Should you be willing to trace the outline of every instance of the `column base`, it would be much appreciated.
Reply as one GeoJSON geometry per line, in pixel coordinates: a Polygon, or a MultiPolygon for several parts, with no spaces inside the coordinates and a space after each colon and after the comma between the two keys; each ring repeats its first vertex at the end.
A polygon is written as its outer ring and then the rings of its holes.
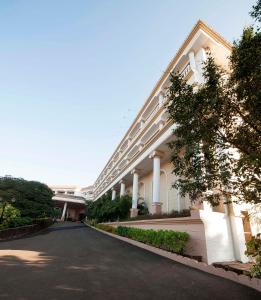
{"type": "Polygon", "coordinates": [[[131,208],[130,211],[130,218],[134,218],[138,216],[138,209],[136,208],[131,208]]]}
{"type": "Polygon", "coordinates": [[[160,202],[156,202],[152,203],[152,214],[155,215],[161,215],[162,211],[162,203],[160,202]]]}

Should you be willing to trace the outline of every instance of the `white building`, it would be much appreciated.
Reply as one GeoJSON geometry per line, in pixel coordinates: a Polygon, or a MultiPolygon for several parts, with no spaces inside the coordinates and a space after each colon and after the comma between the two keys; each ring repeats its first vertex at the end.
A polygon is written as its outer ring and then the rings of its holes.
{"type": "MultiPolygon", "coordinates": [[[[217,63],[227,69],[228,65],[228,57],[231,52],[231,45],[227,41],[200,20],[194,27],[158,81],[128,130],[94,184],[94,199],[97,199],[107,192],[112,190],[112,200],[118,195],[123,195],[127,193],[132,195],[132,205],[131,216],[136,216],[138,199],[143,198],[151,214],[168,213],[174,210],[191,209],[190,201],[181,197],[178,190],[172,188],[175,177],[172,173],[172,165],[170,161],[170,151],[166,143],[173,139],[172,132],[175,125],[168,120],[168,115],[164,106],[166,89],[169,85],[170,72],[180,72],[189,84],[203,82],[202,73],[202,65],[206,59],[206,52],[209,48],[217,63]]],[[[245,240],[250,233],[255,234],[260,230],[260,226],[252,219],[248,220],[246,216],[251,207],[234,205],[229,207],[221,203],[219,207],[211,208],[207,202],[193,207],[192,217],[180,219],[179,224],[174,219],[172,225],[161,222],[154,228],[169,228],[186,231],[190,233],[194,255],[201,253],[204,260],[210,263],[217,261],[235,260],[246,261],[247,259],[244,254],[245,248],[245,240]]],[[[145,226],[144,223],[136,225],[140,227],[145,226]]],[[[151,222],[150,228],[154,227],[151,222]]]]}
{"type": "Polygon", "coordinates": [[[83,188],[79,186],[75,185],[52,185],[48,186],[50,187],[55,195],[58,194],[63,195],[61,194],[68,195],[86,198],[86,200],[93,200],[93,186],[83,187],[83,188]]]}
{"type": "Polygon", "coordinates": [[[85,208],[87,200],[93,200],[93,188],[94,187],[90,186],[83,188],[73,185],[53,185],[49,186],[52,190],[54,194],[53,198],[52,198],[55,203],[55,207],[61,210],[61,221],[67,220],[78,221],[82,220],[85,216],[85,208]]]}

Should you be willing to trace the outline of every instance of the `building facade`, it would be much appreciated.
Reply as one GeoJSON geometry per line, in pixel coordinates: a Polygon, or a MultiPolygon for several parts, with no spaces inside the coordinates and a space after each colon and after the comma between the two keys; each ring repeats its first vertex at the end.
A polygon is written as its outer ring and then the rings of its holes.
{"type": "Polygon", "coordinates": [[[85,211],[86,201],[93,201],[93,188],[94,187],[90,186],[83,188],[73,185],[52,185],[54,186],[49,186],[52,190],[54,194],[53,198],[52,198],[55,203],[55,207],[61,211],[61,220],[80,221],[85,218],[85,211]]]}
{"type": "MultiPolygon", "coordinates": [[[[247,259],[244,254],[245,248],[245,241],[250,234],[255,234],[260,231],[260,224],[246,216],[253,207],[248,205],[233,205],[228,207],[221,203],[219,207],[212,208],[208,203],[200,203],[193,206],[187,198],[183,198],[178,191],[172,187],[175,177],[172,173],[173,166],[170,162],[170,151],[167,145],[173,138],[172,132],[176,125],[169,121],[167,112],[164,106],[166,99],[166,92],[170,82],[170,72],[180,73],[188,84],[203,84],[203,65],[206,60],[208,51],[210,51],[215,59],[216,63],[224,68],[228,68],[228,57],[231,52],[231,45],[223,38],[202,21],[198,21],[170,63],[140,110],[132,124],[97,179],[94,185],[94,200],[111,191],[113,201],[117,195],[132,194],[132,203],[131,216],[136,216],[138,212],[137,207],[139,201],[144,201],[152,214],[169,213],[174,210],[193,209],[194,221],[196,215],[202,224],[200,237],[195,239],[195,243],[200,243],[200,247],[204,247],[206,253],[205,259],[209,264],[215,261],[234,260],[246,261],[247,259]],[[214,250],[218,255],[212,256],[214,250]]],[[[184,224],[191,222],[193,232],[192,218],[184,220],[184,224]]]]}

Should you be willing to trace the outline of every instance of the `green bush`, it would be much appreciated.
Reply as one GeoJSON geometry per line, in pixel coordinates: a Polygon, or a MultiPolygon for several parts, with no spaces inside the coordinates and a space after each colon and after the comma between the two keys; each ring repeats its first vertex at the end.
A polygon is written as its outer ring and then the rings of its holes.
{"type": "Polygon", "coordinates": [[[246,255],[254,259],[254,264],[251,268],[250,273],[251,271],[251,276],[259,278],[261,278],[261,234],[259,234],[255,237],[252,237],[252,239],[246,243],[247,248],[246,253],[246,255]]]}
{"type": "Polygon", "coordinates": [[[104,224],[96,224],[95,227],[97,228],[105,231],[108,232],[115,234],[116,234],[116,228],[112,226],[104,224]]]}
{"type": "Polygon", "coordinates": [[[97,220],[97,222],[104,222],[122,220],[127,218],[128,217],[131,206],[131,199],[132,198],[127,195],[126,195],[122,197],[116,197],[116,199],[112,201],[111,199],[111,195],[104,195],[99,199],[95,201],[88,201],[86,205],[86,215],[88,220],[97,220]]]}
{"type": "Polygon", "coordinates": [[[116,230],[116,234],[139,241],[140,242],[154,246],[168,251],[173,252],[180,254],[183,254],[185,247],[189,237],[188,233],[183,232],[179,232],[168,230],[151,230],[153,229],[148,230],[121,226],[118,226],[116,230]]]}
{"type": "Polygon", "coordinates": [[[52,199],[53,193],[51,189],[47,186],[39,182],[33,181],[28,181],[21,178],[16,178],[7,176],[5,177],[0,177],[0,196],[2,204],[3,214],[0,211],[0,223],[4,222],[4,216],[7,205],[11,204],[15,208],[19,210],[21,217],[29,217],[33,219],[44,217],[52,217],[54,214],[54,202],[52,199]]]}

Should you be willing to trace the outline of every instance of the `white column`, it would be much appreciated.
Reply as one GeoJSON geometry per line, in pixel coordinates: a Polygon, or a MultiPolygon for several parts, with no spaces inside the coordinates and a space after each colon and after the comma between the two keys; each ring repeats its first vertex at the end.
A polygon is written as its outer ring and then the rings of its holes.
{"type": "Polygon", "coordinates": [[[159,151],[154,151],[150,156],[153,160],[153,187],[152,204],[153,214],[160,214],[161,212],[160,193],[160,160],[163,153],[159,151]]]}
{"type": "Polygon", "coordinates": [[[153,160],[153,196],[152,201],[153,203],[157,203],[160,202],[160,159],[162,155],[162,152],[156,151],[154,151],[150,156],[153,160]]]}
{"type": "Polygon", "coordinates": [[[64,205],[61,219],[63,222],[65,219],[67,207],[67,202],[65,202],[64,205]]]}
{"type": "Polygon", "coordinates": [[[135,168],[132,172],[133,176],[133,183],[132,200],[132,207],[133,209],[137,209],[138,199],[138,191],[139,177],[138,173],[136,169],[135,168]]]}
{"type": "Polygon", "coordinates": [[[181,198],[180,191],[181,190],[177,189],[177,209],[179,213],[181,210],[181,198]]]}
{"type": "Polygon", "coordinates": [[[164,97],[162,92],[160,92],[158,98],[159,96],[159,107],[162,107],[164,104],[164,97]]]}
{"type": "Polygon", "coordinates": [[[113,187],[112,189],[112,200],[115,200],[116,196],[116,191],[113,187]]]}
{"type": "Polygon", "coordinates": [[[198,63],[197,67],[199,75],[198,78],[199,78],[199,82],[202,83],[203,83],[205,79],[204,80],[203,74],[204,70],[203,70],[205,62],[206,62],[207,58],[207,54],[205,49],[203,48],[201,48],[198,52],[197,57],[198,55],[198,63]]]}
{"type": "Polygon", "coordinates": [[[203,201],[203,208],[205,211],[212,212],[213,210],[212,205],[207,201],[203,201]]]}
{"type": "Polygon", "coordinates": [[[124,196],[125,195],[126,185],[125,187],[125,182],[126,181],[122,180],[120,182],[120,197],[124,196]]]}
{"type": "Polygon", "coordinates": [[[158,156],[154,156],[153,161],[153,202],[160,202],[160,157],[158,156]]]}
{"type": "Polygon", "coordinates": [[[198,72],[196,65],[195,56],[193,51],[192,50],[189,54],[189,58],[190,66],[194,74],[195,80],[196,81],[198,82],[199,79],[198,72]]]}

